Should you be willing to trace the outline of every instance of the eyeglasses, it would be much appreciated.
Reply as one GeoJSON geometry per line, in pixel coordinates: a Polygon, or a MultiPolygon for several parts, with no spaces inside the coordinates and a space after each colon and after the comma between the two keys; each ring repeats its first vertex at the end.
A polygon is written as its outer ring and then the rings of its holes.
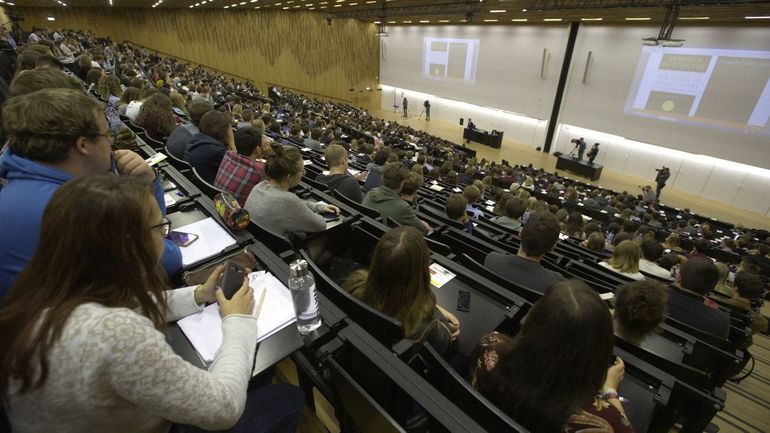
{"type": "Polygon", "coordinates": [[[116,140],[117,136],[117,132],[112,130],[109,130],[105,133],[100,133],[95,135],[94,137],[105,137],[110,143],[111,147],[114,147],[116,140]]]}
{"type": "Polygon", "coordinates": [[[150,229],[153,229],[160,228],[162,233],[164,237],[169,235],[171,223],[169,219],[165,217],[163,217],[160,224],[155,225],[150,227],[150,229]]]}

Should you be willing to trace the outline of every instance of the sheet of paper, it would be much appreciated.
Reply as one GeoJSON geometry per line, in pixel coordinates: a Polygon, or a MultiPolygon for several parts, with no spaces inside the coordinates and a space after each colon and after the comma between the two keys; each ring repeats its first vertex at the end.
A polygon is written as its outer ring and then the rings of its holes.
{"type": "Polygon", "coordinates": [[[146,159],[145,162],[150,166],[152,166],[166,159],[167,157],[165,154],[161,153],[157,153],[152,156],[146,159]]]}
{"type": "Polygon", "coordinates": [[[217,255],[223,250],[229,246],[234,245],[236,241],[225,229],[216,222],[213,218],[210,217],[192,224],[174,229],[176,231],[197,234],[199,237],[196,241],[185,247],[180,247],[182,257],[183,265],[186,266],[201,260],[217,255]]]}
{"type": "Polygon", "coordinates": [[[488,205],[493,206],[495,205],[495,201],[491,200],[487,200],[484,202],[488,205]]]}
{"type": "Polygon", "coordinates": [[[485,208],[490,212],[494,212],[494,206],[486,206],[485,208]]]}
{"type": "Polygon", "coordinates": [[[606,293],[600,293],[600,298],[605,301],[614,299],[614,293],[612,292],[608,292],[606,293]]]}
{"type": "Polygon", "coordinates": [[[462,193],[463,190],[459,188],[455,187],[451,189],[454,191],[452,192],[461,193],[462,193]]]}
{"type": "Polygon", "coordinates": [[[312,149],[308,147],[306,147],[299,149],[303,152],[308,152],[312,150],[312,149]]]}
{"type": "Polygon", "coordinates": [[[313,163],[313,161],[311,160],[304,160],[303,163],[303,165],[307,166],[308,165],[312,165],[313,163]]]}
{"type": "MultiPolygon", "coordinates": [[[[264,271],[248,274],[249,284],[254,290],[255,309],[263,291],[267,290],[258,320],[258,335],[257,342],[262,341],[296,321],[290,291],[284,284],[271,274],[264,271]]],[[[213,361],[217,352],[223,341],[222,322],[218,304],[214,303],[208,306],[202,311],[178,320],[178,324],[203,360],[207,362],[213,361]]]]}
{"type": "Polygon", "coordinates": [[[437,191],[443,191],[444,188],[442,186],[435,184],[434,184],[430,186],[429,189],[437,191]]]}
{"type": "Polygon", "coordinates": [[[454,274],[442,266],[436,263],[434,263],[429,266],[429,271],[431,275],[431,284],[437,288],[441,287],[455,277],[455,274],[454,274]]]}
{"type": "Polygon", "coordinates": [[[348,168],[348,172],[352,175],[355,175],[353,176],[360,174],[361,172],[360,170],[352,169],[353,168],[348,168]]]}
{"type": "Polygon", "coordinates": [[[177,200],[170,194],[166,193],[165,192],[164,197],[165,206],[168,207],[174,204],[177,200]]]}

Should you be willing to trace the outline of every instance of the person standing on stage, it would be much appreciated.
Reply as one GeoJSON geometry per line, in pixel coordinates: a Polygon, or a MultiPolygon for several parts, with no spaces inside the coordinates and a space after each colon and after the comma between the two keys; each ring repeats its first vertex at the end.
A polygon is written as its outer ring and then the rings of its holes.
{"type": "Polygon", "coordinates": [[[670,176],[670,169],[664,166],[660,169],[655,170],[658,172],[655,181],[657,186],[656,191],[656,197],[659,201],[661,190],[665,187],[666,183],[670,176]]]}
{"type": "Polygon", "coordinates": [[[595,159],[598,154],[599,149],[599,143],[594,143],[593,147],[589,150],[588,155],[587,153],[589,163],[593,163],[595,159]]]}
{"type": "Polygon", "coordinates": [[[582,160],[586,148],[586,144],[584,140],[581,138],[577,144],[578,146],[578,159],[582,160]]]}
{"type": "Polygon", "coordinates": [[[424,106],[426,117],[426,121],[430,121],[430,111],[431,107],[429,99],[424,102],[424,106]]]}
{"type": "Polygon", "coordinates": [[[406,97],[404,97],[402,103],[403,113],[403,117],[408,117],[408,101],[406,97]]]}
{"type": "Polygon", "coordinates": [[[470,142],[471,133],[475,128],[475,124],[473,123],[471,117],[470,119],[469,117],[467,126],[468,132],[468,134],[466,140],[466,144],[469,144],[470,142]]]}

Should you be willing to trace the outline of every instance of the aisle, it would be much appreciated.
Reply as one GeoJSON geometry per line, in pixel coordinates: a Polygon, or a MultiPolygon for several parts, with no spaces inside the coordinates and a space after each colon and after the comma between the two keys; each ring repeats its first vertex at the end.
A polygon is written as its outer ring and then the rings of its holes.
{"type": "MultiPolygon", "coordinates": [[[[689,207],[693,212],[736,224],[741,223],[748,227],[770,229],[770,218],[763,215],[745,210],[669,187],[663,189],[662,202],[667,205],[679,208],[689,207]]],[[[556,157],[504,138],[502,149],[496,149],[472,142],[468,147],[476,150],[478,159],[484,158],[496,161],[507,160],[512,164],[532,164],[551,172],[555,171],[556,157]]],[[[378,106],[367,107],[373,116],[407,125],[457,143],[462,143],[462,126],[436,119],[429,121],[418,119],[418,112],[406,119],[391,110],[383,110],[378,106]]],[[[654,185],[653,180],[630,176],[605,167],[600,181],[591,182],[586,179],[580,180],[596,185],[618,191],[627,191],[636,193],[639,189],[638,185],[654,185]]],[[[567,173],[560,173],[572,178],[577,176],[567,173]]]]}

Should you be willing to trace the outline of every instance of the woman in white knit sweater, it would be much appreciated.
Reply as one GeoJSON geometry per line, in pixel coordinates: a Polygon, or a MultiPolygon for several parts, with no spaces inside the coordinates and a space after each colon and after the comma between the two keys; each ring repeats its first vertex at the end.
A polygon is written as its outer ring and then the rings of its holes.
{"type": "Polygon", "coordinates": [[[268,413],[273,406],[262,403],[258,409],[244,412],[247,403],[247,390],[256,349],[257,321],[253,314],[253,293],[246,280],[238,292],[228,301],[215,286],[223,268],[219,267],[204,285],[167,291],[166,278],[158,264],[169,225],[153,199],[151,185],[135,177],[103,176],[82,177],[65,184],[54,194],[43,216],[38,250],[18,278],[0,310],[0,339],[4,345],[0,357],[0,394],[14,432],[169,432],[173,423],[194,425],[208,430],[235,427],[234,431],[291,431],[296,425],[302,405],[302,392],[292,387],[270,387],[248,392],[249,400],[292,401],[291,412],[268,413]],[[165,323],[200,310],[206,302],[220,302],[224,340],[209,370],[202,370],[184,361],[169,348],[162,330],[165,323]]]}

